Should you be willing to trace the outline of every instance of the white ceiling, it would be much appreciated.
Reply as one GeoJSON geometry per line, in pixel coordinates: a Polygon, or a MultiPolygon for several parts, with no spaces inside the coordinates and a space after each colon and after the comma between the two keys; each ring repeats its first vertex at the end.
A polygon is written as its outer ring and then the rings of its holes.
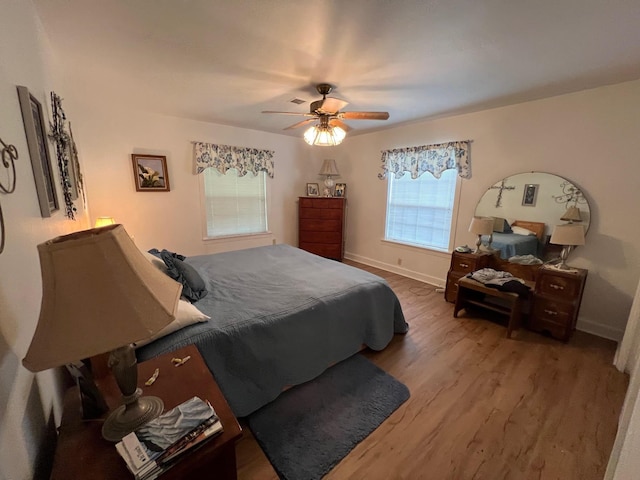
{"type": "Polygon", "coordinates": [[[348,101],[348,111],[389,111],[389,121],[348,121],[354,134],[438,116],[490,108],[640,78],[640,0],[178,0],[33,0],[56,54],[75,88],[106,102],[125,102],[133,107],[181,117],[265,131],[301,135],[301,130],[281,130],[304,118],[262,114],[261,110],[309,111],[309,102],[320,98],[313,85],[326,81],[337,86],[332,95],[348,101]],[[300,106],[289,102],[296,97],[307,101],[300,106]]]}

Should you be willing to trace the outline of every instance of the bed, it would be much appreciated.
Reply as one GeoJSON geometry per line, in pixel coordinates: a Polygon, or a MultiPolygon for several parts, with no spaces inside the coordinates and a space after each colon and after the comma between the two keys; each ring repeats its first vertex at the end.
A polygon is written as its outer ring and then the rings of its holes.
{"type": "Polygon", "coordinates": [[[209,321],[188,326],[137,349],[138,360],[142,361],[190,344],[196,345],[237,417],[246,416],[274,399],[287,387],[311,380],[331,365],[347,358],[366,346],[374,350],[385,349],[395,333],[404,333],[408,330],[399,301],[384,279],[363,270],[317,256],[289,245],[276,245],[187,258],[184,262],[195,268],[205,282],[208,291],[206,296],[193,304],[200,310],[211,317],[209,321]]]}
{"type": "MultiPolygon", "coordinates": [[[[531,255],[539,257],[541,254],[541,249],[544,244],[544,240],[545,224],[541,222],[536,222],[520,220],[516,220],[510,226],[511,229],[518,230],[516,227],[527,230],[535,234],[526,235],[510,232],[510,233],[494,231],[491,247],[499,252],[502,259],[507,259],[516,256],[531,255]]],[[[488,246],[489,236],[483,236],[482,241],[483,245],[488,246]]]]}

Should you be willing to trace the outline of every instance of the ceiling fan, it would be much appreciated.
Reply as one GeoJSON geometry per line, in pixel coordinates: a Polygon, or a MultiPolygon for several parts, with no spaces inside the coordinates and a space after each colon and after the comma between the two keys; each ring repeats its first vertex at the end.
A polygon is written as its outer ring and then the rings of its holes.
{"type": "Polygon", "coordinates": [[[319,121],[318,125],[314,125],[306,131],[304,137],[306,142],[312,145],[336,145],[340,143],[351,128],[341,120],[386,120],[390,117],[388,112],[358,112],[352,111],[340,112],[349,103],[344,100],[326,96],[333,90],[333,86],[327,83],[320,83],[315,88],[324,98],[311,103],[309,113],[274,111],[265,111],[261,113],[294,115],[310,117],[287,127],[283,130],[293,129],[319,121]]]}

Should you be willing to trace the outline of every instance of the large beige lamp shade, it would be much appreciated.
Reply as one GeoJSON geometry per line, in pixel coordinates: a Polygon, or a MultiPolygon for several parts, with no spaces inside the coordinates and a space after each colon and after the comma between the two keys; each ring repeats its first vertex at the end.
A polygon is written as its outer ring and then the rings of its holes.
{"type": "MultiPolygon", "coordinates": [[[[182,287],[150,263],[135,245],[122,225],[113,225],[58,237],[38,245],[43,285],[43,294],[40,315],[35,333],[23,363],[26,368],[35,372],[66,364],[107,352],[112,352],[110,364],[125,398],[135,405],[127,410],[139,407],[137,400],[140,395],[136,390],[137,367],[130,371],[135,365],[135,355],[130,343],[147,338],[174,320],[182,287]],[[122,378],[118,378],[118,369],[123,370],[122,378]]],[[[107,439],[114,440],[121,432],[107,439]]]]}
{"type": "Polygon", "coordinates": [[[560,269],[566,269],[570,268],[566,264],[566,260],[571,250],[574,246],[583,245],[585,244],[585,240],[584,227],[580,224],[567,223],[569,224],[555,225],[552,235],[549,241],[552,244],[562,245],[561,260],[557,267],[560,269]]]}

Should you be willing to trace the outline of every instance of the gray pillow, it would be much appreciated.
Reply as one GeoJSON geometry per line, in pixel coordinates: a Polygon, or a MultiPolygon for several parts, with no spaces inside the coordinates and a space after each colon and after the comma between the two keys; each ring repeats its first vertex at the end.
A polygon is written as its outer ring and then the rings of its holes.
{"type": "Polygon", "coordinates": [[[182,295],[192,303],[206,296],[207,292],[205,282],[195,269],[190,265],[175,257],[172,252],[164,251],[159,254],[167,267],[167,274],[172,278],[179,282],[183,285],[182,295]]]}

